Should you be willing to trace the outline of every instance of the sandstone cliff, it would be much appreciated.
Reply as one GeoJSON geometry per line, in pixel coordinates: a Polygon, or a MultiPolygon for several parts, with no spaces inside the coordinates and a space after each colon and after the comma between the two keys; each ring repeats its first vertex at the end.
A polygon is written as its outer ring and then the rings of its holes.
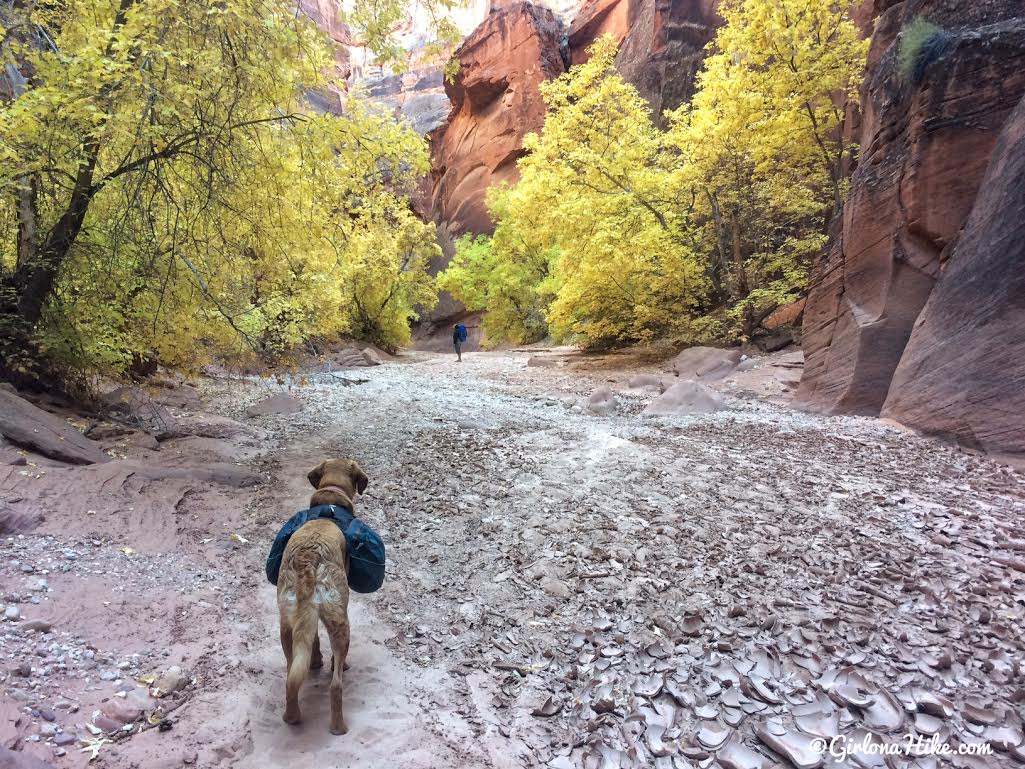
{"type": "Polygon", "coordinates": [[[694,80],[705,56],[704,48],[713,39],[716,29],[722,22],[717,13],[720,0],[585,0],[569,28],[570,63],[576,64],[586,60],[588,46],[604,34],[611,34],[621,46],[616,67],[627,81],[631,82],[651,105],[653,114],[657,120],[664,110],[674,109],[693,95],[694,80]]]}
{"type": "Polygon", "coordinates": [[[342,6],[340,0],[299,0],[297,8],[319,27],[332,40],[334,55],[334,67],[325,74],[333,83],[307,91],[306,97],[313,106],[325,112],[339,113],[341,109],[341,98],[345,82],[351,73],[349,48],[351,41],[349,29],[343,20],[342,6]]]}
{"type": "MultiPolygon", "coordinates": [[[[807,364],[798,397],[808,408],[821,411],[879,414],[915,323],[937,283],[952,279],[942,271],[977,197],[994,146],[1008,116],[1025,91],[1025,22],[1019,1],[993,0],[969,4],[952,0],[876,1],[876,10],[881,10],[869,57],[869,71],[862,92],[862,158],[854,174],[841,228],[828,255],[816,268],[805,313],[803,336],[807,364]],[[944,36],[919,72],[901,74],[897,62],[902,31],[918,16],[941,26],[944,36]]],[[[979,376],[1005,377],[1005,371],[991,370],[979,376]]]]}
{"type": "Polygon", "coordinates": [[[1025,216],[1025,103],[1023,99],[1005,126],[965,228],[916,325],[893,378],[882,414],[922,430],[951,435],[970,445],[989,450],[1025,453],[1025,216]]]}
{"type": "Polygon", "coordinates": [[[425,208],[434,220],[446,223],[453,234],[468,232],[487,233],[493,229],[484,200],[487,187],[505,182],[515,182],[517,176],[516,161],[522,154],[522,139],[528,133],[542,130],[545,108],[538,89],[539,82],[560,75],[566,68],[561,45],[562,26],[550,10],[523,1],[493,11],[455,52],[460,64],[458,76],[444,87],[452,105],[447,124],[431,135],[433,168],[425,208]]]}

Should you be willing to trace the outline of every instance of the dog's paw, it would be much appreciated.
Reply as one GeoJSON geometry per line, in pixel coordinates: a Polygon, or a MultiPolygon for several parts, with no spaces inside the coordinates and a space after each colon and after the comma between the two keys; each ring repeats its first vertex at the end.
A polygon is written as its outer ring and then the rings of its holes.
{"type": "Polygon", "coordinates": [[[343,722],[339,729],[332,725],[330,728],[331,733],[337,736],[345,735],[348,731],[347,725],[343,722]]]}
{"type": "Polygon", "coordinates": [[[301,718],[301,713],[297,710],[293,712],[286,710],[282,717],[284,722],[291,725],[296,725],[300,722],[301,718]]]}

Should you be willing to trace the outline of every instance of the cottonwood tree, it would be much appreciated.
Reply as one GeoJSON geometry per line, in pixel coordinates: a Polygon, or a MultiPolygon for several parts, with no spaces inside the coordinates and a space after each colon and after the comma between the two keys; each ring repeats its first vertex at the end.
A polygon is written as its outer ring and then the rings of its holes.
{"type": "Polygon", "coordinates": [[[667,140],[679,153],[673,184],[695,191],[705,226],[710,277],[716,294],[729,308],[741,337],[748,337],[777,305],[794,299],[804,290],[812,258],[825,246],[827,222],[838,213],[846,193],[845,169],[857,147],[844,140],[843,123],[849,100],[855,99],[868,49],[849,16],[847,5],[825,0],[726,0],[719,9],[725,23],[717,33],[713,49],[699,74],[695,99],[670,115],[667,140]]]}
{"type": "Polygon", "coordinates": [[[699,78],[693,102],[668,115],[668,131],[657,130],[640,95],[614,71],[615,47],[609,38],[596,42],[589,61],[541,88],[549,109],[540,137],[527,137],[517,185],[490,198],[496,231],[492,240],[462,241],[452,266],[441,278],[445,288],[490,312],[484,323],[491,337],[520,339],[546,334],[591,345],[640,341],[655,337],[748,339],[775,307],[802,294],[813,256],[826,244],[826,224],[846,195],[845,169],[855,148],[845,141],[841,122],[863,72],[867,43],[861,40],[845,6],[830,0],[724,0],[720,12],[724,19],[699,78]]]}
{"type": "MultiPolygon", "coordinates": [[[[317,86],[331,59],[324,36],[286,0],[223,0],[213,3],[167,0],[66,0],[60,3],[22,2],[0,4],[3,64],[10,86],[0,107],[0,304],[0,370],[28,375],[39,354],[63,364],[116,374],[135,358],[155,351],[165,363],[193,365],[214,352],[277,349],[315,335],[344,331],[352,323],[351,245],[375,232],[392,238],[397,221],[410,228],[400,195],[427,166],[424,143],[409,131],[351,101],[344,116],[314,115],[303,100],[304,89],[317,86]]],[[[436,247],[425,229],[404,238],[415,243],[415,255],[401,257],[418,291],[396,291],[386,319],[393,343],[402,341],[401,323],[413,313],[407,296],[428,303],[431,290],[424,266],[436,247]]],[[[382,261],[398,259],[397,249],[384,248],[382,261]]]]}
{"type": "MultiPolygon", "coordinates": [[[[590,59],[564,76],[540,85],[548,109],[542,134],[525,137],[526,157],[519,162],[520,180],[512,189],[494,194],[489,202],[497,227],[490,246],[485,302],[490,314],[484,321],[490,336],[530,337],[545,330],[532,321],[540,302],[548,330],[558,337],[579,339],[589,346],[650,339],[671,331],[705,291],[701,268],[689,247],[687,204],[666,182],[662,136],[653,123],[646,102],[613,70],[617,47],[608,36],[592,46],[590,59]]],[[[467,250],[465,243],[441,283],[457,296],[481,299],[470,256],[480,259],[480,241],[467,250]]]]}

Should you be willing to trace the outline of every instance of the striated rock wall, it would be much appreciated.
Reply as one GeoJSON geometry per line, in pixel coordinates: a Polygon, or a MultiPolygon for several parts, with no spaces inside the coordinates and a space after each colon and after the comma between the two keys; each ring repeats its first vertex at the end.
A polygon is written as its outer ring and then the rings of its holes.
{"type": "Polygon", "coordinates": [[[334,67],[325,75],[334,82],[306,91],[306,98],[315,108],[324,112],[340,114],[344,84],[351,72],[349,47],[351,43],[350,30],[343,20],[342,3],[338,0],[298,0],[298,10],[316,24],[333,41],[334,57],[334,67]]]}
{"type": "Polygon", "coordinates": [[[693,96],[694,80],[705,56],[704,48],[714,38],[716,28],[723,22],[718,15],[719,0],[585,0],[569,29],[570,58],[573,64],[586,61],[588,47],[599,37],[610,33],[621,46],[616,67],[628,81],[635,85],[652,107],[653,114],[658,118],[663,111],[675,108],[693,96]]]}
{"type": "MultiPolygon", "coordinates": [[[[485,209],[484,196],[489,185],[516,179],[515,160],[520,157],[523,135],[543,127],[544,105],[536,86],[541,80],[559,75],[570,65],[587,60],[586,48],[603,34],[612,34],[622,46],[616,65],[626,79],[638,87],[656,114],[678,106],[692,95],[694,79],[704,57],[704,49],[722,20],[717,16],[718,0],[584,0],[567,31],[560,24],[559,17],[542,7],[528,3],[494,4],[492,12],[456,52],[462,69],[455,82],[445,87],[453,108],[446,124],[432,134],[433,173],[425,195],[424,212],[436,221],[447,222],[453,236],[469,231],[488,234],[494,228],[485,209]],[[563,48],[564,35],[569,48],[563,48]]],[[[563,20],[572,13],[562,8],[563,20]]]]}
{"type": "Polygon", "coordinates": [[[566,70],[561,44],[562,26],[551,11],[524,1],[495,9],[455,52],[461,67],[454,81],[444,85],[452,106],[447,123],[431,135],[433,169],[423,207],[433,220],[446,222],[454,236],[467,232],[488,233],[494,229],[485,207],[485,192],[489,186],[517,180],[516,160],[522,155],[522,138],[528,133],[542,130],[545,108],[538,89],[539,82],[557,76],[566,70]]]}
{"type": "Polygon", "coordinates": [[[879,414],[915,322],[926,303],[977,196],[994,145],[1007,118],[1025,91],[1025,22],[1019,1],[993,0],[969,4],[952,0],[876,0],[876,10],[884,11],[876,22],[866,81],[862,91],[862,153],[843,216],[842,227],[827,257],[816,266],[804,318],[803,336],[806,364],[798,399],[806,408],[828,412],[879,414]],[[950,36],[947,46],[914,83],[898,71],[897,54],[901,29],[919,15],[944,28],[950,36]]]}
{"type": "Polygon", "coordinates": [[[948,434],[967,444],[992,451],[1025,453],[1025,208],[1025,98],[1005,125],[972,211],[950,259],[917,322],[892,380],[882,415],[927,432],[948,434]]]}

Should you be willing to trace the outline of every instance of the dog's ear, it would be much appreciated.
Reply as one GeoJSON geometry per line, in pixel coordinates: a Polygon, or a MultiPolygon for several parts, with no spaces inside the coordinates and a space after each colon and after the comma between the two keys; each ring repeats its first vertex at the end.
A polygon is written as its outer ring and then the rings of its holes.
{"type": "Polygon", "coordinates": [[[308,473],[308,479],[314,489],[318,489],[324,472],[326,461],[323,461],[319,464],[308,473]]]}
{"type": "Polygon", "coordinates": [[[369,481],[368,477],[359,465],[354,461],[351,463],[350,474],[358,492],[362,494],[368,486],[369,481]]]}

